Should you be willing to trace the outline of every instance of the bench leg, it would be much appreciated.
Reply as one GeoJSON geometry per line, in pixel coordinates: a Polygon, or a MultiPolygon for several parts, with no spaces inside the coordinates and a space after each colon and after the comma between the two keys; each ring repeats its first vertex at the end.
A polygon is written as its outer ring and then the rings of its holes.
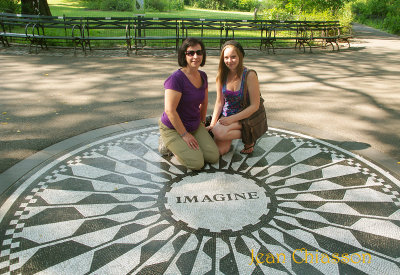
{"type": "Polygon", "coordinates": [[[126,41],[127,45],[127,56],[131,56],[130,55],[131,44],[129,40],[126,41]]]}
{"type": "MultiPolygon", "coordinates": [[[[274,46],[272,42],[269,43],[269,44],[272,48],[273,54],[277,54],[275,52],[275,50],[274,46]]],[[[269,55],[269,46],[267,46],[268,53],[269,55]]]]}
{"type": "Polygon", "coordinates": [[[4,47],[8,47],[6,46],[10,47],[10,45],[6,37],[0,37],[2,43],[4,47]]]}

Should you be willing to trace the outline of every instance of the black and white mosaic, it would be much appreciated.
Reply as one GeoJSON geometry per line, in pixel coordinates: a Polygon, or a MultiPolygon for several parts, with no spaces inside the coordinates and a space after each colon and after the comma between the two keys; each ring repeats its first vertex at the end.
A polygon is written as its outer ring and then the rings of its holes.
{"type": "Polygon", "coordinates": [[[0,208],[0,274],[264,274],[400,274],[400,182],[378,167],[360,157],[333,145],[299,134],[273,128],[258,141],[253,154],[248,156],[239,154],[242,144],[238,141],[234,143],[231,152],[221,158],[218,164],[208,165],[201,171],[186,170],[173,158],[162,158],[157,151],[159,132],[154,125],[102,139],[65,154],[42,168],[23,183],[0,208]]]}

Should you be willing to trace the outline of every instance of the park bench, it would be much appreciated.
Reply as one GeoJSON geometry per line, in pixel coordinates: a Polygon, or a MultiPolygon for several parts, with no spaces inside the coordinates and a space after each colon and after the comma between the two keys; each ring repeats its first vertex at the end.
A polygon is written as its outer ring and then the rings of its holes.
{"type": "MultiPolygon", "coordinates": [[[[329,43],[332,47],[332,50],[336,50],[335,49],[334,43],[339,51],[338,38],[339,38],[338,31],[339,25],[340,27],[339,21],[305,21],[305,26],[311,33],[311,39],[313,43],[320,43],[325,48],[329,43]]],[[[311,52],[311,47],[310,50],[311,52]]]]}
{"type": "MultiPolygon", "coordinates": [[[[165,41],[173,41],[175,45],[175,50],[177,51],[179,47],[179,42],[181,38],[180,33],[180,20],[176,18],[152,18],[138,17],[135,23],[134,28],[134,36],[135,50],[136,54],[139,49],[144,49],[148,44],[153,46],[152,49],[160,49],[155,46],[165,41]]],[[[165,47],[160,48],[164,49],[165,47]]]]}
{"type": "Polygon", "coordinates": [[[257,45],[257,48],[262,49],[263,46],[266,47],[268,46],[270,37],[268,36],[267,25],[267,21],[261,20],[225,20],[224,25],[225,23],[226,37],[228,39],[233,39],[239,41],[245,41],[257,45]]]}
{"type": "Polygon", "coordinates": [[[294,49],[303,48],[304,53],[306,44],[311,49],[310,40],[311,42],[311,35],[308,28],[302,22],[298,21],[269,21],[266,27],[268,33],[267,35],[268,39],[266,41],[267,47],[271,47],[275,54],[275,43],[294,43],[294,49]]]}
{"type": "Polygon", "coordinates": [[[132,39],[134,38],[132,34],[132,30],[135,25],[135,19],[130,17],[86,17],[82,19],[83,21],[83,35],[81,39],[83,43],[83,48],[86,54],[88,47],[91,52],[92,50],[92,44],[100,44],[99,41],[104,41],[108,42],[112,44],[117,41],[121,41],[125,42],[125,44],[127,55],[129,55],[132,49],[132,39]]]}
{"type": "Polygon", "coordinates": [[[169,48],[173,47],[177,50],[181,41],[188,37],[196,37],[201,39],[206,43],[208,48],[210,44],[216,43],[219,50],[224,42],[231,39],[240,40],[246,49],[263,48],[272,49],[274,53],[277,46],[282,45],[286,48],[294,43],[294,48],[311,48],[320,43],[324,46],[330,44],[334,50],[335,46],[339,49],[338,41],[346,41],[350,47],[351,29],[341,26],[338,21],[289,21],[267,20],[253,20],[174,18],[116,17],[64,17],[12,14],[0,13],[0,38],[3,46],[10,46],[10,41],[25,43],[30,43],[29,51],[33,45],[37,51],[39,47],[47,49],[47,45],[62,45],[73,46],[76,54],[76,49],[79,45],[85,53],[94,47],[99,48],[104,45],[120,45],[123,41],[128,56],[132,50],[133,42],[136,55],[138,50],[147,48],[152,50],[169,48]]]}
{"type": "Polygon", "coordinates": [[[33,45],[37,54],[39,47],[47,49],[47,40],[56,40],[63,43],[63,44],[71,42],[74,47],[74,52],[76,52],[76,46],[81,44],[82,32],[82,25],[79,18],[75,18],[69,17],[68,19],[64,17],[30,15],[29,15],[4,14],[0,14],[0,20],[2,27],[2,31],[0,37],[2,37],[2,42],[4,46],[11,46],[7,38],[28,40],[30,42],[29,49],[29,53],[33,45]]]}
{"type": "MultiPolygon", "coordinates": [[[[220,49],[223,44],[227,39],[227,35],[225,27],[223,20],[211,19],[204,19],[184,18],[181,22],[181,27],[183,36],[182,40],[188,37],[195,37],[200,39],[208,45],[217,43],[217,48],[220,49]]],[[[212,48],[208,46],[207,48],[212,48]]]]}
{"type": "Polygon", "coordinates": [[[26,16],[18,14],[0,13],[0,24],[1,26],[0,39],[4,47],[5,46],[10,46],[10,40],[19,40],[25,42],[27,39],[27,28],[31,23],[37,16],[26,16]]]}
{"type": "Polygon", "coordinates": [[[38,53],[38,47],[48,49],[48,44],[51,39],[53,45],[57,44],[68,45],[72,45],[74,49],[74,54],[76,54],[76,50],[77,46],[81,46],[82,50],[84,49],[82,41],[83,35],[82,23],[80,18],[75,18],[69,17],[68,19],[64,17],[42,17],[37,20],[27,27],[30,31],[27,36],[27,37],[30,42],[30,47],[34,45],[35,47],[35,52],[38,53]]]}
{"type": "Polygon", "coordinates": [[[353,37],[352,28],[351,26],[340,26],[339,28],[338,26],[338,31],[339,41],[344,42],[345,42],[349,45],[347,46],[350,47],[350,39],[354,38],[353,37]]]}

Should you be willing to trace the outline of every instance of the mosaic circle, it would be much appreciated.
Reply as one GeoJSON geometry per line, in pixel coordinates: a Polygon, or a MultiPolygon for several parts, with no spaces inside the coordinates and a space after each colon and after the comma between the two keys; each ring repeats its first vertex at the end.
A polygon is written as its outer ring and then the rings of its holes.
{"type": "Polygon", "coordinates": [[[400,181],[372,163],[331,144],[296,133],[273,128],[258,141],[253,154],[243,155],[239,153],[243,145],[240,141],[234,141],[232,150],[213,165],[206,165],[202,171],[190,171],[181,166],[174,157],[161,157],[157,151],[159,134],[156,126],[151,125],[145,128],[133,130],[99,140],[76,149],[56,159],[25,180],[0,208],[0,274],[271,274],[400,274],[400,181]]]}

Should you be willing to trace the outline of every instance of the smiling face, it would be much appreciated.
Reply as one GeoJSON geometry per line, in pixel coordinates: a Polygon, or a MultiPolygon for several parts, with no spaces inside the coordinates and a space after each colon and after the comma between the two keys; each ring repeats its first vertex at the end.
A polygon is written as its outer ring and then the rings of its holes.
{"type": "Polygon", "coordinates": [[[192,68],[196,68],[198,69],[202,62],[203,58],[203,54],[198,54],[200,50],[201,52],[202,50],[202,48],[200,44],[196,44],[198,45],[190,46],[186,49],[186,57],[187,67],[192,68]],[[193,55],[191,54],[188,53],[193,53],[193,55]]]}
{"type": "Polygon", "coordinates": [[[224,62],[228,69],[232,71],[236,71],[238,67],[240,62],[240,58],[235,47],[233,46],[228,46],[224,51],[224,62]]]}

